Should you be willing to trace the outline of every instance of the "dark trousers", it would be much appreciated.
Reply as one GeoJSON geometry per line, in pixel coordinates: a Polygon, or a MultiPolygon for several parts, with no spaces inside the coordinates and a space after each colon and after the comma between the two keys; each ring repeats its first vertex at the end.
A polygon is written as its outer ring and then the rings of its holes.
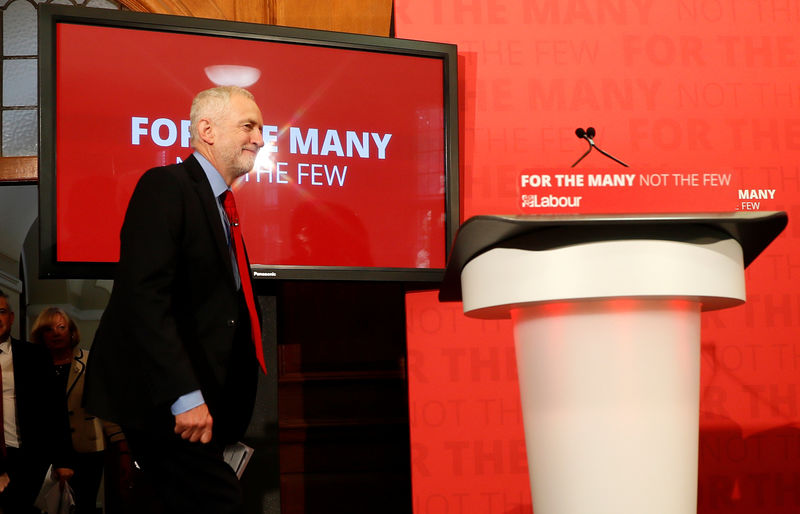
{"type": "Polygon", "coordinates": [[[75,514],[93,514],[97,512],[96,503],[99,487],[103,473],[104,457],[104,451],[81,453],[73,453],[73,466],[74,474],[69,482],[72,488],[76,506],[75,514]]]}
{"type": "Polygon", "coordinates": [[[3,514],[20,514],[39,513],[38,509],[34,509],[33,504],[44,480],[49,465],[37,456],[16,448],[7,448],[6,464],[10,481],[9,485],[0,495],[0,504],[3,514]]]}
{"type": "Polygon", "coordinates": [[[222,459],[222,446],[213,441],[209,444],[193,443],[187,442],[176,435],[164,436],[156,436],[129,428],[123,427],[133,458],[141,469],[143,477],[163,504],[165,512],[201,514],[243,514],[241,485],[231,467],[222,459]]]}

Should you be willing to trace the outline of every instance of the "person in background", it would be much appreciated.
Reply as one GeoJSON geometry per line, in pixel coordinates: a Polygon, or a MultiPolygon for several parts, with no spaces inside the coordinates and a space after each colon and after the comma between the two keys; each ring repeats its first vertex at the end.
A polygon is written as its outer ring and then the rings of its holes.
{"type": "Polygon", "coordinates": [[[78,348],[80,337],[78,327],[64,310],[56,307],[50,307],[41,312],[34,322],[30,339],[32,343],[42,345],[48,349],[54,365],[54,374],[58,382],[61,395],[65,393],[67,411],[70,425],[73,454],[72,458],[74,475],[70,481],[76,504],[76,514],[94,514],[96,510],[96,501],[104,467],[104,451],[106,447],[106,433],[111,444],[125,444],[124,436],[118,426],[108,423],[104,425],[101,420],[87,413],[82,405],[84,381],[88,351],[78,348]]]}
{"type": "Polygon", "coordinates": [[[60,392],[50,356],[45,348],[12,338],[10,334],[15,315],[9,304],[8,295],[0,290],[0,371],[2,375],[2,439],[0,443],[0,483],[5,485],[0,493],[0,510],[5,514],[27,514],[36,512],[33,503],[42,485],[48,466],[52,465],[54,477],[62,481],[70,479],[73,474],[70,464],[71,449],[64,396],[60,392]]]}

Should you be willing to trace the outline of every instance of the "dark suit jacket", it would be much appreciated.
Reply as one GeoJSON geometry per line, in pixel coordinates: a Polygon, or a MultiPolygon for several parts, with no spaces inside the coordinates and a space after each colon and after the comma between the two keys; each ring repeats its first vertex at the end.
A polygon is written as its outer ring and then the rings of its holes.
{"type": "MultiPolygon", "coordinates": [[[[57,380],[49,351],[43,346],[11,339],[13,359],[17,425],[20,447],[28,463],[44,467],[38,479],[43,479],[46,468],[50,463],[56,467],[70,467],[70,455],[71,449],[69,428],[64,394],[57,380]]],[[[0,473],[5,472],[5,463],[0,460],[0,473]]]]}
{"type": "Polygon", "coordinates": [[[178,397],[197,389],[201,390],[214,420],[214,434],[226,441],[241,437],[249,421],[254,400],[257,365],[249,332],[249,320],[241,291],[236,290],[230,254],[216,202],[205,174],[196,159],[190,155],[183,163],[149,170],[140,179],[131,198],[120,234],[120,257],[110,301],[98,327],[87,367],[84,404],[91,413],[121,425],[156,434],[171,434],[175,424],[168,408],[178,397]]]}

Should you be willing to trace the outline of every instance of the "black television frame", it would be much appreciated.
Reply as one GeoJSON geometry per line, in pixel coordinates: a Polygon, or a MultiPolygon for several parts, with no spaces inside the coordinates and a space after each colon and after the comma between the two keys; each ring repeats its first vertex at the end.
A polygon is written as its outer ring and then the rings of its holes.
{"type": "Polygon", "coordinates": [[[403,282],[413,289],[434,288],[444,278],[445,267],[460,220],[459,173],[458,68],[457,45],[377,36],[178,16],[54,5],[41,5],[38,10],[39,84],[39,206],[40,278],[112,279],[116,262],[57,262],[56,147],[56,26],[60,23],[78,24],[257,40],[435,58],[442,61],[444,102],[445,260],[442,268],[401,268],[271,265],[254,263],[251,267],[252,277],[257,280],[313,280],[403,282]]]}

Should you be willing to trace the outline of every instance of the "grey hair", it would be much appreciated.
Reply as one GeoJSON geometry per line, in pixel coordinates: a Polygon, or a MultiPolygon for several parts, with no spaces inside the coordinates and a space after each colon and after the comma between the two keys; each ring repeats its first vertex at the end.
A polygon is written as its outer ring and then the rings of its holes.
{"type": "Polygon", "coordinates": [[[251,100],[255,101],[254,96],[246,89],[236,86],[220,86],[202,91],[195,96],[192,103],[190,113],[190,126],[191,144],[193,148],[199,137],[197,128],[200,120],[205,118],[217,121],[222,118],[229,105],[230,101],[232,95],[237,94],[241,95],[251,100]]]}

